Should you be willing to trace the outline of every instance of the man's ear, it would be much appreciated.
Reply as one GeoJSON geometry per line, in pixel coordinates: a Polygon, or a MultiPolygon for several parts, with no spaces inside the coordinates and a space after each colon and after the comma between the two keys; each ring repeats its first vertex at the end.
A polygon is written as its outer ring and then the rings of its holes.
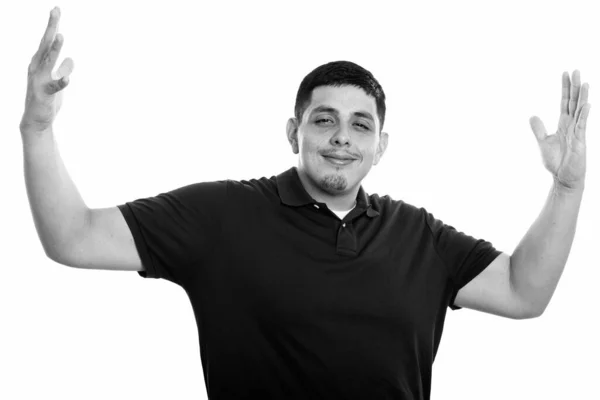
{"type": "Polygon", "coordinates": [[[291,146],[292,146],[292,150],[294,154],[299,154],[298,137],[298,123],[296,118],[289,118],[286,129],[287,133],[288,140],[291,146]]]}
{"type": "Polygon", "coordinates": [[[377,149],[373,161],[373,165],[374,165],[378,164],[386,149],[387,149],[388,141],[388,134],[385,132],[381,132],[377,149]]]}

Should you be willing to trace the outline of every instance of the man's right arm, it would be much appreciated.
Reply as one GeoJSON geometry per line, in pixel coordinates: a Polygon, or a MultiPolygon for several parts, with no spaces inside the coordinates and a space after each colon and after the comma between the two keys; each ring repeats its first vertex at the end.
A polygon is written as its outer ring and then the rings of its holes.
{"type": "Polygon", "coordinates": [[[47,256],[57,263],[79,268],[142,271],[143,267],[130,230],[120,210],[116,207],[97,209],[91,209],[87,207],[66,169],[51,131],[40,135],[23,137],[25,181],[31,209],[38,235],[47,256]]]}
{"type": "Polygon", "coordinates": [[[47,256],[58,263],[74,267],[96,269],[129,270],[142,271],[143,267],[130,230],[118,207],[91,210],[86,205],[66,169],[57,147],[52,127],[53,120],[60,107],[60,95],[69,82],[69,75],[73,68],[73,61],[67,58],[58,69],[56,76],[52,72],[63,42],[62,36],[56,32],[61,11],[53,9],[47,28],[38,50],[32,59],[28,72],[28,80],[25,110],[20,126],[23,145],[25,182],[30,205],[37,232],[47,256]]]}

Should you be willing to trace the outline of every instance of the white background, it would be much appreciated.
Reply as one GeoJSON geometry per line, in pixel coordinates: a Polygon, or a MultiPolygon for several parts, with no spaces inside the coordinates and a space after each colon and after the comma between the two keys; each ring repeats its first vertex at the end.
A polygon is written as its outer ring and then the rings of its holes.
{"type": "MultiPolygon", "coordinates": [[[[553,133],[559,117],[562,72],[578,68],[591,87],[589,101],[594,105],[600,82],[600,27],[593,1],[553,3],[525,1],[490,6],[489,2],[317,2],[63,1],[60,30],[66,38],[61,57],[72,56],[76,65],[54,128],[68,170],[89,207],[108,207],[201,181],[271,177],[298,163],[285,137],[286,120],[292,116],[296,92],[301,79],[315,67],[332,60],[351,60],[372,71],[388,96],[385,129],[391,135],[387,153],[363,183],[366,190],[421,206],[457,229],[492,242],[499,249],[510,254],[540,212],[552,184],[527,119],[539,115],[553,133]]],[[[137,273],[77,270],[47,260],[33,224],[24,184],[21,141],[18,126],[23,111],[27,66],[43,34],[53,1],[13,1],[1,11],[2,89],[0,116],[3,228],[0,233],[3,264],[0,284],[0,399],[206,399],[194,318],[184,290],[166,281],[141,279],[137,273]]],[[[600,332],[597,283],[600,276],[598,258],[600,119],[600,103],[591,109],[588,127],[588,174],[575,240],[563,277],[545,314],[538,319],[517,321],[468,310],[449,312],[433,372],[432,399],[549,399],[600,398],[597,382],[600,332]]]]}

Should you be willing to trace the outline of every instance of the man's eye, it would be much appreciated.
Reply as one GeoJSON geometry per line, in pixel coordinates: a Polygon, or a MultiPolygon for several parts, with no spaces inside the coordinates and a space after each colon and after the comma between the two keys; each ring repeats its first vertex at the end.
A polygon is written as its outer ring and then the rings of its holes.
{"type": "Polygon", "coordinates": [[[325,123],[328,122],[334,122],[331,119],[327,118],[320,118],[322,119],[317,119],[315,122],[319,124],[325,123]]]}
{"type": "Polygon", "coordinates": [[[356,123],[354,124],[358,126],[362,129],[368,130],[370,129],[367,125],[360,123],[356,123]]]}

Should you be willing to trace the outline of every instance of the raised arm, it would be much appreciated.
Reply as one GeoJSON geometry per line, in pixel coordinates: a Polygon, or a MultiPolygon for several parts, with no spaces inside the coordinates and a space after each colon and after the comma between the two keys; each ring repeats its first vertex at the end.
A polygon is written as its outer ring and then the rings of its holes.
{"type": "Polygon", "coordinates": [[[589,84],[580,82],[580,72],[575,70],[571,79],[566,71],[562,77],[562,96],[558,128],[556,133],[549,135],[541,120],[537,117],[531,117],[530,123],[540,148],[544,165],[552,175],[553,181],[544,207],[511,256],[501,255],[481,273],[459,291],[455,301],[456,305],[513,318],[528,318],[540,316],[549,304],[566,264],[575,235],[577,221],[585,185],[586,161],[586,128],[590,107],[588,100],[589,84]]]}
{"type": "Polygon", "coordinates": [[[32,59],[28,71],[28,82],[24,113],[20,124],[20,128],[23,145],[25,182],[30,205],[37,232],[47,256],[56,262],[74,267],[125,270],[142,270],[143,268],[129,229],[118,208],[91,210],[87,207],[66,169],[57,146],[52,127],[54,119],[60,107],[63,89],[68,85],[74,62],[69,58],[65,59],[56,72],[53,72],[64,38],[57,32],[61,11],[57,7],[51,11],[49,22],[39,47],[32,59]]]}

